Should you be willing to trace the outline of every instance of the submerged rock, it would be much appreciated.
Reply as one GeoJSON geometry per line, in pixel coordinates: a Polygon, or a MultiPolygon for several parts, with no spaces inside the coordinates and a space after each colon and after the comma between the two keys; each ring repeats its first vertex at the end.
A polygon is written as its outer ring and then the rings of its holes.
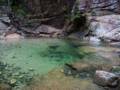
{"type": "Polygon", "coordinates": [[[113,68],[112,67],[111,65],[104,65],[100,64],[102,65],[92,64],[87,63],[75,62],[77,63],[70,64],[66,64],[64,68],[64,73],[67,75],[71,75],[77,77],[83,77],[81,78],[86,77],[93,77],[94,74],[96,70],[102,70],[109,71],[113,68]]]}
{"type": "Polygon", "coordinates": [[[10,86],[7,84],[1,83],[0,86],[0,90],[12,90],[11,86],[10,86]]]}
{"type": "Polygon", "coordinates": [[[120,75],[120,66],[113,66],[112,71],[114,73],[118,75],[119,77],[120,75]]]}
{"type": "Polygon", "coordinates": [[[119,77],[116,75],[112,73],[104,71],[97,70],[95,74],[94,81],[97,85],[104,86],[105,87],[109,86],[110,87],[114,87],[118,86],[119,77]]]}
{"type": "Polygon", "coordinates": [[[11,85],[15,84],[17,81],[16,79],[11,79],[10,82],[11,85]]]}
{"type": "Polygon", "coordinates": [[[32,72],[21,72],[21,68],[8,65],[9,64],[5,64],[2,62],[0,62],[0,73],[1,71],[0,78],[0,90],[14,90],[12,89],[18,87],[16,86],[22,87],[20,86],[25,85],[29,83],[30,83],[31,79],[32,81],[33,76],[32,72]]]}
{"type": "Polygon", "coordinates": [[[61,71],[59,69],[55,69],[55,70],[50,71],[48,74],[40,77],[37,77],[35,81],[34,79],[34,82],[33,82],[28,86],[21,90],[31,90],[31,88],[34,90],[105,90],[101,87],[100,87],[93,83],[94,82],[90,79],[76,79],[72,77],[68,77],[63,74],[63,72],[59,72],[61,71]]]}

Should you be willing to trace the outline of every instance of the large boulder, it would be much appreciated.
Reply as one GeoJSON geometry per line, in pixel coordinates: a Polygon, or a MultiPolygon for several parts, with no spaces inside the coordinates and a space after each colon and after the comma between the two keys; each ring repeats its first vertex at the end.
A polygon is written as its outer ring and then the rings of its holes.
{"type": "Polygon", "coordinates": [[[120,41],[120,15],[104,15],[106,16],[92,17],[88,18],[91,20],[91,24],[90,28],[97,37],[100,38],[105,41],[120,41]]]}
{"type": "Polygon", "coordinates": [[[53,37],[53,38],[61,36],[62,32],[62,30],[60,29],[55,28],[48,25],[41,25],[39,26],[34,30],[29,29],[25,28],[24,27],[22,32],[25,34],[26,37],[37,37],[37,38],[41,37],[50,38],[48,37],[53,37]]]}
{"type": "Polygon", "coordinates": [[[40,34],[47,34],[52,35],[56,35],[61,33],[61,30],[59,29],[57,29],[53,27],[46,25],[42,25],[38,27],[35,31],[40,34]]]}
{"type": "Polygon", "coordinates": [[[119,83],[118,84],[119,80],[119,77],[116,75],[112,73],[104,71],[97,70],[95,74],[94,81],[96,84],[101,86],[108,87],[117,87],[119,83]]]}

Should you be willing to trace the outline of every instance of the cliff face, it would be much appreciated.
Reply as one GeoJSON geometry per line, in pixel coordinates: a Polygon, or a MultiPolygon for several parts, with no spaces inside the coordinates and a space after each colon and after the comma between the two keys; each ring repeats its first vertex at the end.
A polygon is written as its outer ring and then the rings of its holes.
{"type": "Polygon", "coordinates": [[[120,14],[119,16],[120,12],[120,0],[82,0],[78,3],[80,4],[79,6],[79,10],[85,12],[90,12],[92,15],[89,17],[90,21],[90,30],[92,30],[92,31],[95,37],[96,36],[98,38],[99,38],[104,41],[109,42],[120,42],[120,14]]]}
{"type": "Polygon", "coordinates": [[[104,14],[116,13],[120,13],[120,0],[79,0],[79,9],[82,11],[87,12],[91,12],[95,14],[97,12],[102,12],[104,14]]]}
{"type": "Polygon", "coordinates": [[[59,10],[63,8],[66,9],[70,10],[72,7],[75,1],[76,0],[25,0],[26,4],[30,11],[32,11],[32,13],[42,13],[46,11],[46,9],[49,13],[50,11],[49,15],[51,12],[55,11],[53,12],[58,12],[59,10]]]}
{"type": "Polygon", "coordinates": [[[70,14],[70,12],[74,4],[75,0],[25,0],[26,5],[30,13],[29,19],[31,19],[33,21],[40,21],[44,24],[47,24],[58,28],[62,28],[64,24],[65,18],[66,15],[70,14]],[[41,20],[42,18],[42,22],[41,20]]]}
{"type": "MultiPolygon", "coordinates": [[[[43,24],[50,25],[57,28],[63,28],[63,27],[65,23],[66,16],[70,15],[75,2],[79,3],[77,5],[79,6],[77,6],[81,12],[89,12],[93,15],[102,15],[114,13],[120,13],[120,0],[22,0],[24,1],[18,0],[14,0],[17,4],[21,4],[20,3],[24,6],[23,7],[27,8],[27,9],[29,13],[25,19],[24,19],[26,23],[29,21],[29,24],[30,22],[33,26],[33,23],[43,24]],[[26,18],[27,20],[25,20],[26,18]]],[[[21,5],[18,6],[21,7],[21,5]]]]}

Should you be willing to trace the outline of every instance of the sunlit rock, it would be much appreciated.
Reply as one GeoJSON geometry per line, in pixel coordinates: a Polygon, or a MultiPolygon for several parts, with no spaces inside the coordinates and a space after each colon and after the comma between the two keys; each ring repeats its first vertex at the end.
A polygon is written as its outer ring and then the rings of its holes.
{"type": "Polygon", "coordinates": [[[16,33],[12,33],[14,34],[9,34],[4,37],[4,39],[8,41],[13,40],[18,40],[23,38],[24,37],[16,33]]]}
{"type": "Polygon", "coordinates": [[[120,41],[120,15],[106,15],[106,16],[92,17],[91,20],[91,24],[90,28],[97,37],[104,41],[110,41],[108,42],[115,41],[120,41]]]}
{"type": "Polygon", "coordinates": [[[94,81],[97,85],[104,86],[104,87],[107,86],[114,87],[118,85],[119,77],[116,75],[112,73],[104,71],[98,71],[100,70],[96,71],[94,79],[94,81]]]}
{"type": "Polygon", "coordinates": [[[89,43],[93,45],[99,45],[100,43],[100,39],[96,37],[89,37],[89,43]]]}

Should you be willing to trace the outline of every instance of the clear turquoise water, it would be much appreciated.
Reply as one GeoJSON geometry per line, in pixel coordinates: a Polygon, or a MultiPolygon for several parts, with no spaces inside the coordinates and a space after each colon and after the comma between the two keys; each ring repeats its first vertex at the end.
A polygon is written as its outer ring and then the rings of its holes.
{"type": "Polygon", "coordinates": [[[13,42],[1,42],[0,52],[1,56],[1,60],[7,63],[12,64],[16,66],[23,68],[21,69],[26,71],[29,70],[33,70],[37,73],[42,74],[46,73],[55,68],[61,66],[65,63],[69,62],[70,63],[75,60],[79,59],[79,56],[76,50],[72,47],[65,41],[64,40],[52,39],[39,39],[41,40],[35,39],[26,39],[28,40],[24,40],[13,42]]]}
{"type": "Polygon", "coordinates": [[[1,41],[0,44],[0,60],[6,63],[22,68],[23,71],[33,70],[36,72],[34,73],[43,74],[47,73],[50,71],[56,68],[58,68],[62,66],[66,63],[70,63],[74,62],[78,60],[81,60],[81,62],[92,63],[92,64],[97,63],[108,63],[112,64],[117,63],[120,61],[120,59],[117,55],[113,53],[114,51],[119,49],[120,48],[116,48],[107,46],[101,46],[95,45],[93,46],[83,42],[79,41],[70,40],[52,39],[25,39],[23,40],[10,42],[6,41],[1,41]]]}

